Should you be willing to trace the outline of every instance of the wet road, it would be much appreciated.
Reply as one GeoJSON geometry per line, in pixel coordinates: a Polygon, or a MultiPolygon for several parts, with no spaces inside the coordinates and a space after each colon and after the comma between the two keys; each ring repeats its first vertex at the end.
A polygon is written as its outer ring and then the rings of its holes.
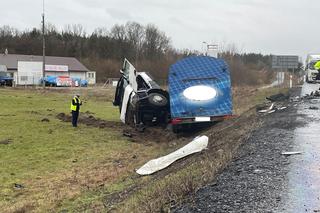
{"type": "MultiPolygon", "coordinates": [[[[311,110],[310,107],[320,107],[320,99],[315,99],[310,101],[306,101],[299,105],[297,114],[305,115],[299,118],[304,119],[308,122],[302,127],[296,128],[294,132],[294,143],[293,150],[289,151],[299,151],[304,152],[300,155],[290,156],[289,171],[287,175],[288,184],[286,188],[288,189],[283,192],[283,199],[278,212],[291,212],[295,213],[306,212],[320,212],[320,199],[319,201],[320,193],[320,110],[311,110]]],[[[302,95],[307,94],[318,89],[320,85],[318,84],[304,84],[302,90],[302,95]]]]}

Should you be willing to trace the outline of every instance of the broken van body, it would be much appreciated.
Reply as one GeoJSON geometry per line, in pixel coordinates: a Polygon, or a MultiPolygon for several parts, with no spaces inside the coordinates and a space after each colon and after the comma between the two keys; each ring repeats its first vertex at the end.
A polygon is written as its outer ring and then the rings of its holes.
{"type": "Polygon", "coordinates": [[[165,124],[168,122],[169,110],[169,94],[164,90],[145,72],[137,72],[134,66],[125,58],[123,66],[120,72],[122,76],[119,80],[117,85],[114,103],[115,106],[119,106],[120,114],[120,118],[123,123],[136,126],[139,125],[139,126],[160,124],[165,124]]]}
{"type": "Polygon", "coordinates": [[[170,111],[171,115],[171,123],[174,125],[203,122],[210,122],[222,120],[232,115],[232,104],[231,85],[229,68],[224,60],[206,56],[192,56],[179,61],[170,67],[169,76],[170,111]]]}

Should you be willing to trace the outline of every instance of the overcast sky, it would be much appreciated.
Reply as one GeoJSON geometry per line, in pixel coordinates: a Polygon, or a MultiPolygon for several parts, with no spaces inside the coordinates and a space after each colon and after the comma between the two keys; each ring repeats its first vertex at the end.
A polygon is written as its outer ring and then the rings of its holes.
{"type": "MultiPolygon", "coordinates": [[[[144,24],[152,23],[156,25],[170,37],[174,47],[201,50],[203,41],[210,43],[234,43],[243,52],[256,52],[278,54],[296,54],[304,57],[308,52],[320,52],[320,0],[309,0],[305,1],[299,0],[45,0],[46,20],[61,29],[68,24],[82,24],[88,33],[92,32],[96,27],[105,27],[109,29],[115,24],[123,24],[129,21],[135,21],[144,24]]],[[[1,12],[0,25],[9,25],[22,30],[40,26],[42,9],[42,0],[1,0],[1,12]]]]}

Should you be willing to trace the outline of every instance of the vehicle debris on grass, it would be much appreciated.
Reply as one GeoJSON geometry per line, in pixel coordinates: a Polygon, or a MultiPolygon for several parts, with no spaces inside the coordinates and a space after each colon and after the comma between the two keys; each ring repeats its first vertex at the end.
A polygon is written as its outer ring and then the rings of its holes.
{"type": "Polygon", "coordinates": [[[197,137],[191,142],[183,147],[179,149],[174,152],[162,157],[155,159],[151,160],[144,165],[136,171],[138,174],[143,175],[149,175],[161,170],[167,167],[173,163],[174,162],[185,157],[195,153],[200,152],[206,148],[207,148],[209,138],[206,136],[200,136],[198,137],[197,137]]]}

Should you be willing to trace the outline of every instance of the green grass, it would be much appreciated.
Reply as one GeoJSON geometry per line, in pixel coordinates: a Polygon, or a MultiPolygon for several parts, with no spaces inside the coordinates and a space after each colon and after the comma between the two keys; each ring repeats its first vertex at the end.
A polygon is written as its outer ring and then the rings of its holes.
{"type": "MultiPolygon", "coordinates": [[[[146,159],[140,158],[130,163],[132,155],[137,154],[149,158],[158,151],[156,146],[147,147],[129,142],[121,136],[121,131],[117,130],[88,127],[80,123],[77,129],[72,128],[70,123],[62,122],[55,117],[60,112],[69,113],[70,102],[72,98],[72,93],[62,93],[46,91],[30,91],[6,89],[0,89],[0,117],[1,121],[0,136],[0,141],[10,139],[13,143],[6,145],[0,144],[0,207],[6,211],[27,210],[45,211],[52,208],[59,208],[64,201],[71,208],[67,200],[78,200],[74,205],[83,203],[82,198],[87,202],[99,198],[96,188],[103,183],[116,190],[122,187],[122,183],[118,181],[119,177],[125,177],[132,173],[135,166],[140,164],[146,159]],[[119,169],[113,160],[121,160],[125,166],[119,169]],[[25,188],[21,190],[14,189],[14,183],[22,184],[25,188]],[[42,118],[48,118],[50,122],[42,122],[42,118]]],[[[118,121],[119,117],[118,108],[112,106],[111,102],[102,101],[94,97],[82,96],[84,102],[81,112],[91,111],[97,117],[107,120],[118,121]]]]}
{"type": "MultiPolygon", "coordinates": [[[[70,102],[75,91],[71,90],[28,90],[0,89],[0,141],[11,139],[12,143],[7,145],[0,144],[0,207],[2,212],[42,212],[66,210],[70,212],[89,211],[96,212],[105,211],[105,199],[115,192],[121,192],[138,185],[143,188],[129,198],[123,201],[122,210],[136,211],[140,209],[141,199],[145,200],[143,205],[147,204],[152,209],[165,205],[168,200],[167,196],[179,197],[185,193],[189,193],[197,187],[197,180],[188,174],[203,174],[209,167],[210,161],[205,165],[200,165],[188,167],[161,180],[155,181],[149,177],[131,179],[135,174],[134,170],[149,160],[169,152],[176,147],[168,147],[168,144],[152,144],[147,146],[143,144],[129,142],[122,135],[121,129],[102,129],[86,126],[80,123],[77,129],[72,128],[70,123],[62,122],[55,117],[59,113],[69,113],[70,102]],[[19,189],[14,188],[15,183],[22,184],[25,188],[19,189]],[[49,122],[41,122],[45,118],[49,119],[49,122]],[[131,158],[134,154],[138,158],[131,158]]],[[[82,90],[82,99],[84,103],[81,110],[83,112],[90,111],[95,117],[111,121],[119,121],[118,108],[111,105],[112,92],[104,90],[100,91],[82,90]]],[[[273,88],[266,90],[256,90],[248,95],[234,98],[236,111],[240,113],[263,101],[265,97],[280,91],[285,93],[286,89],[273,88]]],[[[108,205],[107,209],[113,208],[108,205]]]]}

